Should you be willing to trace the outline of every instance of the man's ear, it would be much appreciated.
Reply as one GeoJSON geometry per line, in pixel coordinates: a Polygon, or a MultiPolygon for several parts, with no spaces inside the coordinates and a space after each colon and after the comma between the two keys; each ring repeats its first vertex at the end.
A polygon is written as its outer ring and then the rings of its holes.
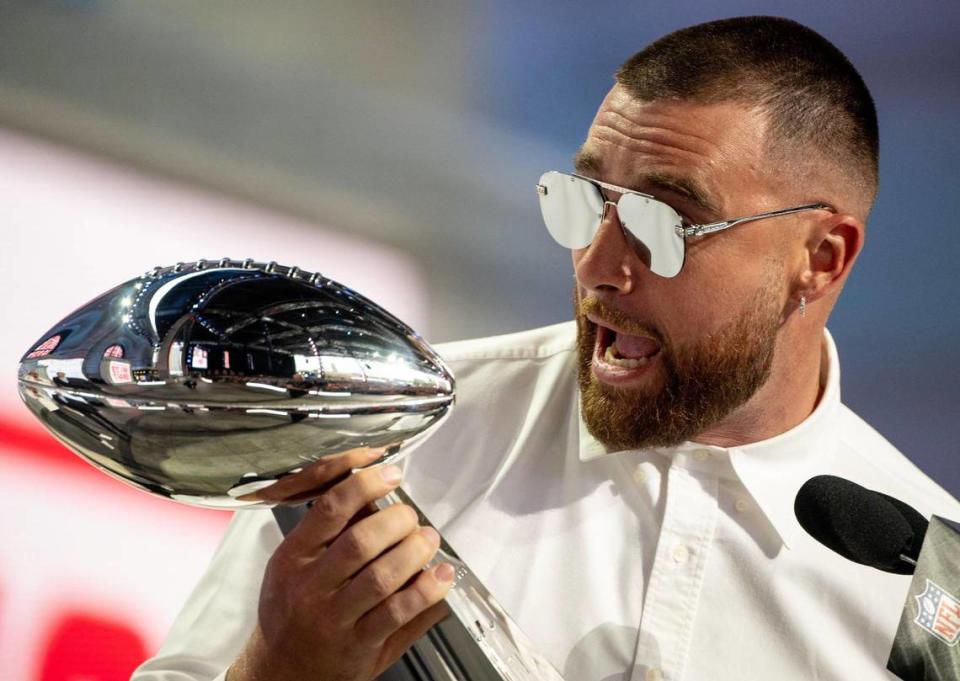
{"type": "Polygon", "coordinates": [[[807,243],[807,269],[801,276],[800,291],[808,301],[813,301],[832,293],[837,293],[844,283],[849,272],[863,247],[865,234],[865,227],[862,221],[850,214],[835,214],[819,223],[807,243]]]}

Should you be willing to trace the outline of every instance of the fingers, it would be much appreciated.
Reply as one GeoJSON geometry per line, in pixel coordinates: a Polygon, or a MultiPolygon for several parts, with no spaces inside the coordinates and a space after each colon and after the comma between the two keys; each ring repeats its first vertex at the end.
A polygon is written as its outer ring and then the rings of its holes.
{"type": "MultiPolygon", "coordinates": [[[[331,590],[338,587],[389,548],[402,541],[418,529],[418,517],[416,511],[408,505],[394,504],[351,525],[333,541],[316,562],[311,579],[321,588],[331,590]]],[[[422,563],[413,569],[422,567],[422,563]]]]}
{"type": "Polygon", "coordinates": [[[385,454],[386,448],[358,448],[335,455],[322,458],[305,467],[302,471],[285,476],[269,487],[238,497],[242,501],[258,501],[272,503],[299,503],[319,495],[327,488],[353,470],[373,463],[385,454]]]}
{"type": "MultiPolygon", "coordinates": [[[[454,568],[445,562],[421,573],[411,586],[391,596],[357,622],[356,629],[359,636],[376,643],[384,642],[392,636],[404,630],[406,635],[412,634],[412,630],[425,623],[429,617],[416,624],[412,624],[418,616],[441,602],[448,592],[453,579],[454,568]],[[403,630],[409,624],[411,629],[403,630]]],[[[426,626],[417,635],[421,634],[430,626],[426,626]]]]}
{"type": "Polygon", "coordinates": [[[344,530],[354,516],[372,502],[386,495],[400,484],[402,473],[398,466],[390,465],[363,470],[351,475],[336,484],[315,499],[299,524],[287,537],[293,544],[309,552],[313,553],[330,542],[344,530]]]}
{"type": "Polygon", "coordinates": [[[424,532],[415,533],[394,549],[370,565],[347,585],[338,595],[345,615],[349,612],[362,615],[357,618],[356,631],[363,638],[379,644],[422,612],[445,597],[453,578],[453,568],[445,563],[421,571],[410,586],[397,591],[436,551],[440,539],[433,530],[433,537],[424,532]]]}
{"type": "Polygon", "coordinates": [[[375,675],[379,675],[397,660],[402,654],[431,628],[449,616],[451,611],[445,600],[441,600],[419,614],[393,634],[384,642],[375,675]]]}

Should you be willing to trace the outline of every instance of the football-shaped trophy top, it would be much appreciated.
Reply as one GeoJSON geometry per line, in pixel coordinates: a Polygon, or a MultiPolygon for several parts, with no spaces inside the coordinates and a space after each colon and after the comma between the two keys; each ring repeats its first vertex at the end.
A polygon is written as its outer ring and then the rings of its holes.
{"type": "Polygon", "coordinates": [[[367,298],[317,274],[279,265],[224,259],[161,267],[113,288],[57,323],[26,352],[19,365],[19,392],[29,409],[56,437],[95,467],[136,487],[186,503],[221,508],[264,505],[239,499],[325,456],[360,447],[398,446],[439,422],[453,404],[454,378],[437,354],[413,330],[367,298]]]}

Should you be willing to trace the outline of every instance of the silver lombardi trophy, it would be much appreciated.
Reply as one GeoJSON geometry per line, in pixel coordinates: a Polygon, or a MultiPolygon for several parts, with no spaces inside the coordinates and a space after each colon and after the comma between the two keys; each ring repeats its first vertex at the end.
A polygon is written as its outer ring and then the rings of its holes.
{"type": "MultiPolygon", "coordinates": [[[[19,366],[19,393],[32,413],[63,443],[99,470],[141,489],[188,504],[230,509],[268,506],[254,494],[322,458],[359,447],[391,447],[379,464],[403,455],[403,446],[442,420],[454,403],[454,378],[437,354],[411,329],[370,300],[330,279],[292,267],[224,259],[157,268],[106,292],[55,325],[26,352],[19,366]]],[[[435,560],[454,564],[457,578],[446,600],[454,616],[434,628],[380,678],[392,679],[524,681],[561,679],[444,540],[435,560]]],[[[285,534],[298,522],[303,507],[277,506],[272,510],[285,534]]],[[[384,500],[415,505],[400,488],[384,500]]]]}

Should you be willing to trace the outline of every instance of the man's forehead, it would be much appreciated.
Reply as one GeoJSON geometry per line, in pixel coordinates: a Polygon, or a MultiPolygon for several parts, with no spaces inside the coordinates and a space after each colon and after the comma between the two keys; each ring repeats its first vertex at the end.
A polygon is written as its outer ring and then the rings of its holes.
{"type": "Polygon", "coordinates": [[[722,137],[733,121],[765,129],[767,120],[766,114],[756,105],[735,99],[704,100],[676,98],[650,99],[641,99],[633,95],[622,85],[617,83],[607,93],[601,103],[593,121],[594,126],[605,115],[612,115],[626,125],[639,124],[646,120],[668,122],[678,118],[707,137],[722,137]]]}
{"type": "Polygon", "coordinates": [[[729,189],[724,187],[737,179],[756,183],[763,178],[756,174],[761,168],[767,121],[763,114],[738,102],[702,103],[684,100],[642,101],[631,96],[617,84],[606,96],[591,125],[586,142],[574,155],[574,167],[578,172],[615,184],[652,193],[657,187],[688,196],[706,208],[718,209],[729,189]]]}

